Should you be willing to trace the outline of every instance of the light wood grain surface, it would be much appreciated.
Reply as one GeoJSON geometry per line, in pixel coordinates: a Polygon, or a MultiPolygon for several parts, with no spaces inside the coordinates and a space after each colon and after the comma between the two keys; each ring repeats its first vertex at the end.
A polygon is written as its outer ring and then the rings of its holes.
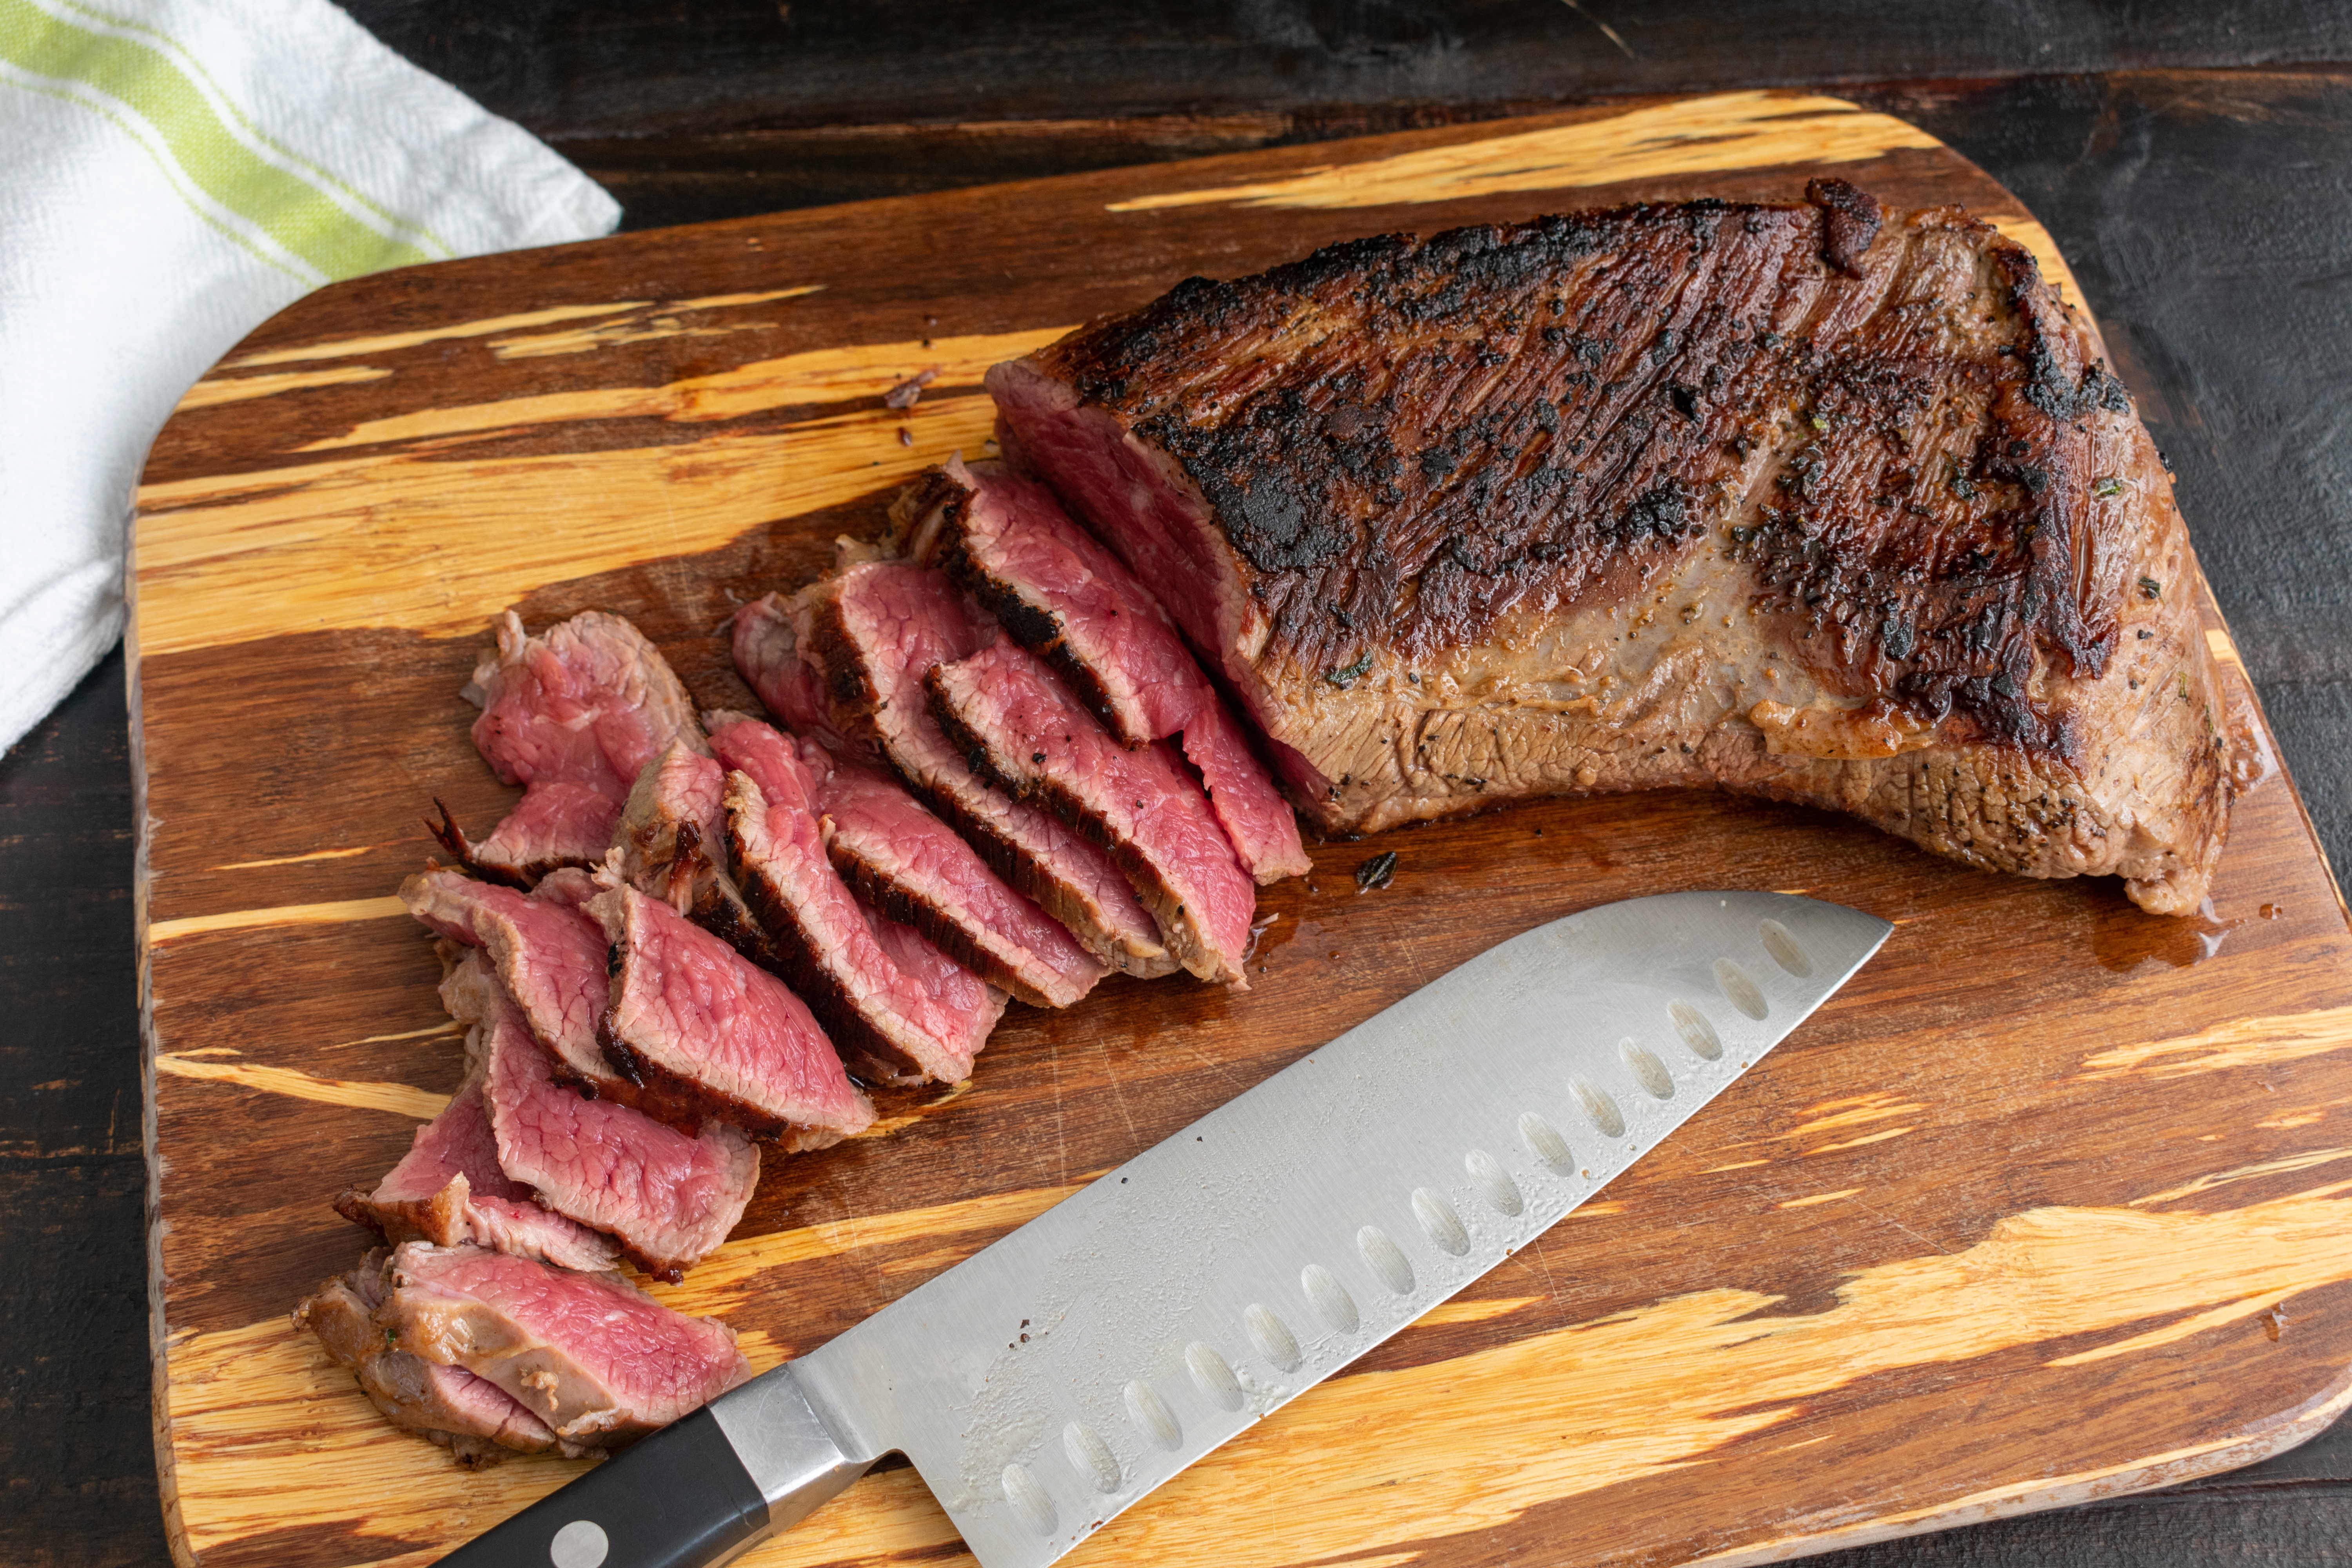
{"type": "MultiPolygon", "coordinates": [[[[1626,1179],[1459,1299],[1186,1474],[1086,1544],[1082,1561],[1210,1563],[1752,1561],[2142,1487],[2246,1461],[2315,1431],[2352,1394],[2352,933],[2288,780],[2273,776],[2245,797],[2208,915],[2175,922],[2139,914],[2111,883],[2036,884],[1965,871],[1820,814],[1696,794],[1546,803],[1318,849],[1315,875],[1269,890],[1270,931],[1249,994],[1118,979],[1068,1013],[1010,1012],[966,1090],[889,1095],[876,1132],[816,1155],[775,1158],[737,1237],[663,1299],[729,1321],[761,1367],[814,1346],[1317,1044],[1505,936],[1595,901],[1698,885],[1800,889],[1897,921],[1882,957],[1798,1036],[1626,1179]],[[1360,896],[1353,866],[1395,848],[1394,884],[1360,896]]],[[[432,848],[419,818],[435,794],[485,828],[509,798],[472,752],[457,696],[491,614],[514,605],[534,624],[593,605],[637,618],[706,704],[742,702],[720,629],[733,604],[811,576],[908,474],[986,437],[985,365],[1196,272],[1239,273],[1345,237],[1655,196],[1794,196],[1824,163],[1897,205],[1963,200],[2063,270],[2039,227],[1999,188],[1912,126],[1814,96],[1675,100],[730,223],[387,275],[325,290],[268,326],[193,393],[159,441],[141,498],[134,564],[160,1459],[176,1551],[203,1564],[424,1563],[560,1483],[572,1466],[520,1458],[481,1476],[388,1427],[284,1310],[365,1244],[325,1200],[384,1171],[458,1079],[459,1040],[438,1009],[429,942],[388,895],[432,848]],[[908,416],[880,407],[882,390],[928,368],[940,373],[908,416]]],[[[753,1561],[810,1563],[956,1555],[953,1533],[910,1469],[875,1474],[753,1561]]]]}

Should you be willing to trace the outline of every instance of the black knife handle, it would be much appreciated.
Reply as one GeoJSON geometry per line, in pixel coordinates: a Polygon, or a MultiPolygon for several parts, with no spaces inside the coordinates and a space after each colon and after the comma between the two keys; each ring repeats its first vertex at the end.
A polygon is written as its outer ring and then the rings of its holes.
{"type": "Polygon", "coordinates": [[[706,1407],[636,1443],[443,1560],[444,1568],[708,1568],[743,1549],[771,1526],[771,1506],[714,1417],[706,1407]]]}

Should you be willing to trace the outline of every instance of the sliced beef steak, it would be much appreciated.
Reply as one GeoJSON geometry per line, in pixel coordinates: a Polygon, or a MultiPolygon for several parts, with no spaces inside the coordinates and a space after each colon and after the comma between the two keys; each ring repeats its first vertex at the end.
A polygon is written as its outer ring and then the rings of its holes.
{"type": "Polygon", "coordinates": [[[730,773],[726,798],[730,852],[747,900],[772,940],[784,977],[811,1005],[851,1065],[864,1076],[894,1082],[962,1082],[1003,1006],[1004,995],[943,955],[917,933],[863,908],[828,858],[818,817],[818,782],[783,734],[762,723],[730,724],[714,744],[730,773]]]}
{"type": "Polygon", "coordinates": [[[604,1063],[594,1031],[607,1000],[606,942],[601,926],[580,907],[598,890],[587,873],[567,868],[527,894],[446,868],[414,875],[404,882],[398,894],[414,917],[440,935],[464,946],[481,948],[537,1033],[577,1082],[616,1093],[629,1087],[604,1063]]]}
{"type": "Polygon", "coordinates": [[[1246,986],[1243,965],[1255,904],[1254,888],[1200,790],[1166,742],[1131,752],[1108,735],[1039,658],[1011,643],[999,643],[954,664],[934,667],[925,681],[935,716],[976,770],[1013,793],[1040,801],[1108,851],[1157,921],[1170,950],[1187,970],[1202,979],[1246,986]]]}
{"type": "Polygon", "coordinates": [[[691,1318],[663,1307],[616,1275],[575,1273],[472,1247],[443,1248],[410,1242],[394,1250],[384,1267],[387,1289],[373,1317],[388,1347],[436,1365],[459,1367],[503,1389],[564,1441],[616,1447],[688,1415],[751,1373],[731,1331],[713,1320],[691,1318]]]}
{"type": "Polygon", "coordinates": [[[988,462],[968,468],[958,458],[932,474],[917,502],[908,553],[915,560],[941,566],[973,595],[1024,647],[1045,659],[1117,738],[1132,749],[1176,737],[1200,777],[1218,821],[1254,879],[1263,885],[1310,869],[1294,816],[1164,612],[1120,562],[1067,516],[1048,489],[988,462]]]}
{"type": "Polygon", "coordinates": [[[656,1094],[661,1106],[686,1106],[729,1121],[795,1150],[822,1147],[865,1129],[875,1119],[871,1102],[849,1082],[839,1058],[804,1005],[782,982],[661,901],[623,886],[600,894],[586,908],[601,922],[612,948],[611,1000],[600,1030],[604,1050],[614,1070],[656,1094]]]}
{"type": "Polygon", "coordinates": [[[437,831],[452,852],[487,874],[526,883],[557,866],[586,866],[603,861],[631,787],[646,763],[679,738],[700,743],[690,698],[659,653],[629,622],[618,616],[587,610],[532,638],[511,611],[496,625],[496,647],[478,666],[465,694],[483,706],[472,731],[478,749],[504,783],[525,785],[525,798],[486,840],[471,845],[447,818],[437,831]]]}
{"type": "Polygon", "coordinates": [[[1033,1006],[1066,1007],[1088,993],[1109,971],[1034,901],[1002,879],[961,837],[922,806],[894,777],[856,764],[838,764],[824,773],[820,787],[828,852],[835,868],[866,902],[889,919],[915,929],[954,960],[1033,1006]]]}
{"type": "Polygon", "coordinates": [[[631,1107],[584,1096],[555,1080],[555,1062],[536,1039],[478,953],[468,953],[445,981],[441,991],[451,1014],[471,1028],[467,1049],[480,1079],[499,1168],[536,1192],[540,1203],[572,1221],[611,1234],[638,1268],[673,1281],[722,1243],[740,1219],[756,1184],[760,1155],[741,1130],[713,1121],[694,1135],[668,1126],[631,1107]]]}
{"type": "Polygon", "coordinates": [[[482,843],[471,842],[436,798],[440,817],[427,824],[438,841],[468,869],[512,887],[527,889],[554,868],[586,867],[602,852],[596,847],[610,841],[619,808],[605,793],[584,784],[558,780],[532,786],[482,843]]]}
{"type": "Polygon", "coordinates": [[[594,1272],[614,1268],[619,1255],[610,1240],[580,1223],[541,1207],[530,1186],[509,1176],[499,1163],[497,1143],[484,1100],[484,1073],[477,1061],[443,1112],[417,1130],[409,1153],[368,1193],[349,1187],[333,1201],[339,1214],[395,1243],[420,1238],[445,1247],[468,1244],[594,1272]]]}
{"type": "Polygon", "coordinates": [[[1880,215],[1862,193],[1824,181],[1806,205],[1660,205],[1342,245],[1234,282],[1189,281],[1134,314],[1101,321],[989,376],[1006,442],[1152,589],[1276,746],[1280,773],[1324,827],[1365,830],[1534,794],[1708,784],[1832,807],[1973,865],[2042,876],[2117,873],[2152,910],[2195,908],[2221,851],[2232,787],[2223,704],[2196,610],[2189,540],[2160,461],[2087,328],[2047,289],[2026,251],[1955,209],[1880,215]]]}
{"type": "MultiPolygon", "coordinates": [[[[828,855],[836,869],[862,900],[890,919],[917,930],[951,958],[1032,1006],[1066,1007],[1087,994],[1108,971],[1036,903],[1004,881],[955,830],[923,806],[872,752],[833,732],[810,667],[797,658],[788,623],[773,595],[740,611],[736,621],[737,664],[764,701],[793,728],[802,761],[815,779],[828,855]]],[[[725,751],[719,733],[743,715],[705,713],[714,749],[725,751]]]]}
{"type": "Polygon", "coordinates": [[[418,921],[454,942],[484,950],[507,993],[519,1005],[537,1038],[553,1054],[562,1078],[619,1103],[639,1106],[663,1120],[691,1126],[705,1113],[699,1097],[667,1095],[662,1083],[635,1083],[614,1068],[604,1056],[599,1028],[611,994],[608,959],[610,942],[603,926],[583,906],[600,890],[589,873],[567,868],[550,874],[529,895],[444,868],[414,876],[404,883],[399,895],[418,921]]]}
{"type": "Polygon", "coordinates": [[[559,1437],[538,1415],[499,1386],[458,1366],[436,1364],[410,1352],[391,1348],[376,1317],[388,1291],[383,1266],[390,1254],[379,1248],[349,1275],[330,1279],[293,1309],[292,1324],[313,1333],[333,1360],[352,1369],[364,1394],[395,1426],[423,1435],[448,1449],[461,1464],[477,1468],[497,1462],[509,1450],[530,1453],[558,1451],[575,1458],[590,1450],[559,1437]]]}
{"type": "Polygon", "coordinates": [[[929,668],[964,657],[1003,636],[984,613],[940,572],[893,560],[852,560],[787,603],[799,655],[820,672],[835,727],[870,739],[933,811],[959,829],[1005,879],[1038,903],[1102,962],[1125,973],[1150,977],[1176,968],[1153,922],[1108,858],[1045,809],[994,791],[971,769],[929,712],[921,683],[929,668]]]}

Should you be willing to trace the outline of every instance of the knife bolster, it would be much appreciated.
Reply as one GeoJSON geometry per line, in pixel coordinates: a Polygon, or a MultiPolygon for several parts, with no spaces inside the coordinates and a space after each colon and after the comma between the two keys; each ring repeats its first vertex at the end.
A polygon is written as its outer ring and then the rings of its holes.
{"type": "Polygon", "coordinates": [[[874,1457],[854,1458],[811,1403],[786,1365],[721,1395],[707,1408],[767,1503],[770,1529],[789,1528],[851,1484],[873,1464],[874,1457]]]}

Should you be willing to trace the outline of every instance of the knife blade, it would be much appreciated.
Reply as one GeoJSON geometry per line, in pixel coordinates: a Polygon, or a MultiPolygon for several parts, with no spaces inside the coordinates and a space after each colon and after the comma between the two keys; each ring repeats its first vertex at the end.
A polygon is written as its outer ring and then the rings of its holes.
{"type": "Polygon", "coordinates": [[[1472,1282],[1597,1193],[1779,1044],[1874,954],[1894,928],[1875,916],[1792,894],[1723,891],[1661,895],[1600,906],[1532,930],[1486,951],[1169,1138],[820,1348],[742,1385],[543,1500],[445,1560],[459,1568],[704,1568],[802,1519],[887,1453],[906,1454],[984,1568],[1044,1568],[1187,1466],[1337,1372],[1472,1282]]]}

